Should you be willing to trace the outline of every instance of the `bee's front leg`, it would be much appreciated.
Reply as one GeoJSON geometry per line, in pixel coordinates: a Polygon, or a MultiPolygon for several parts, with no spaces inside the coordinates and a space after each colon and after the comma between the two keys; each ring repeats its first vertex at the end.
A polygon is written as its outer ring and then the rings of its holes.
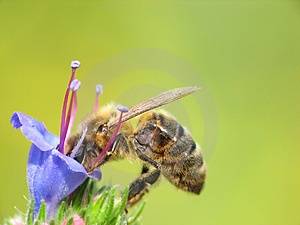
{"type": "Polygon", "coordinates": [[[152,185],[159,179],[160,175],[160,171],[159,169],[155,169],[151,171],[147,167],[143,166],[142,172],[140,176],[134,181],[130,184],[129,191],[127,206],[128,207],[130,207],[138,202],[142,198],[144,194],[148,192],[148,188],[152,185]]]}

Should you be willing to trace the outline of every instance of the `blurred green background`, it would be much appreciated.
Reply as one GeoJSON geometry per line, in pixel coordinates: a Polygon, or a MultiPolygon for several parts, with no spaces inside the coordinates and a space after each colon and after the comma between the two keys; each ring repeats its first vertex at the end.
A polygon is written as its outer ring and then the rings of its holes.
{"type": "MultiPolygon", "coordinates": [[[[207,187],[199,197],[178,190],[163,179],[158,186],[152,189],[145,199],[147,203],[143,216],[143,225],[183,224],[224,225],[300,225],[299,203],[300,199],[299,165],[300,161],[300,103],[300,1],[261,0],[257,1],[220,0],[200,1],[193,0],[153,1],[111,1],[101,0],[79,1],[26,1],[0,0],[0,96],[1,100],[0,121],[0,145],[1,149],[0,174],[1,179],[0,194],[0,221],[25,208],[26,201],[23,196],[27,194],[25,170],[29,144],[20,133],[10,127],[9,118],[13,111],[18,110],[29,114],[45,122],[51,131],[58,134],[62,99],[68,77],[70,60],[77,58],[83,63],[78,76],[83,82],[79,103],[81,117],[91,109],[95,82],[102,82],[105,88],[103,102],[117,101],[129,106],[166,89],[187,85],[200,85],[204,90],[167,107],[183,125],[188,126],[195,138],[202,146],[208,165],[207,187]]],[[[137,175],[139,168],[129,161],[106,165],[103,169],[103,183],[127,183],[137,175]]]]}

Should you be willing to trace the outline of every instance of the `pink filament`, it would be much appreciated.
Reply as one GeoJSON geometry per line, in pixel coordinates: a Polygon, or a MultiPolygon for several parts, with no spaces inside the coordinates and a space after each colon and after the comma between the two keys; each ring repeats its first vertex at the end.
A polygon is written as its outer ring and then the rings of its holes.
{"type": "Polygon", "coordinates": [[[112,146],[120,130],[122,124],[122,120],[123,112],[121,112],[117,126],[114,131],[111,137],[105,147],[103,148],[101,152],[96,159],[95,159],[93,164],[95,165],[99,162],[103,162],[101,161],[105,158],[106,154],[112,146]]]}
{"type": "Polygon", "coordinates": [[[75,79],[76,72],[76,68],[72,68],[72,71],[70,80],[69,80],[67,88],[65,93],[63,105],[62,112],[61,120],[60,135],[60,139],[59,150],[62,154],[63,153],[64,145],[63,141],[64,131],[66,120],[66,115],[68,103],[70,91],[70,86],[71,82],[75,79]]]}
{"type": "MultiPolygon", "coordinates": [[[[71,110],[71,114],[69,124],[65,129],[67,129],[67,131],[66,135],[65,140],[68,139],[69,135],[70,137],[71,130],[73,126],[74,122],[77,112],[78,107],[77,104],[77,94],[75,90],[74,95],[73,99],[74,97],[73,108],[69,110],[71,110]]],[[[65,148],[65,143],[64,146],[65,148]]]]}
{"type": "Polygon", "coordinates": [[[99,107],[99,102],[100,100],[99,99],[100,93],[96,93],[96,96],[94,105],[93,112],[96,113],[98,111],[99,107]]]}
{"type": "Polygon", "coordinates": [[[69,137],[71,130],[73,126],[77,111],[78,108],[77,103],[77,95],[76,91],[73,91],[71,99],[70,107],[68,113],[67,119],[64,130],[66,133],[63,141],[63,145],[65,148],[65,140],[69,137]]]}
{"type": "Polygon", "coordinates": [[[99,104],[100,100],[99,98],[103,91],[103,88],[101,84],[97,84],[96,87],[96,93],[94,106],[93,111],[95,113],[97,112],[99,108],[99,104]]]}

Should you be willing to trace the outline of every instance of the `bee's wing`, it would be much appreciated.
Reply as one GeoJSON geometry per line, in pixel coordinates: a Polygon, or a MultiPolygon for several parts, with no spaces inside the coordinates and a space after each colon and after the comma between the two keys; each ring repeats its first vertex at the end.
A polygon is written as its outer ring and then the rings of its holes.
{"type": "MultiPolygon", "coordinates": [[[[130,108],[128,112],[124,113],[122,121],[126,121],[139,115],[150,110],[154,109],[167,104],[191,94],[196,91],[200,89],[201,88],[195,87],[184,87],[182,88],[178,88],[167,91],[162,93],[157,96],[153,97],[134,106],[130,108]]],[[[113,122],[111,126],[113,126],[117,124],[117,120],[113,122]]]]}

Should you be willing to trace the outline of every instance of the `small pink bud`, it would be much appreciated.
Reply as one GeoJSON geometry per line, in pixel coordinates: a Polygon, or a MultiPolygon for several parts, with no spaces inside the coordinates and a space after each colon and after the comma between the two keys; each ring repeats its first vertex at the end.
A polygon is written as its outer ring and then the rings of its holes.
{"type": "Polygon", "coordinates": [[[73,220],[73,225],[85,225],[85,223],[83,219],[78,215],[74,215],[73,220]]]}
{"type": "Polygon", "coordinates": [[[61,225],[67,225],[67,221],[68,223],[67,219],[64,219],[61,225]]]}

